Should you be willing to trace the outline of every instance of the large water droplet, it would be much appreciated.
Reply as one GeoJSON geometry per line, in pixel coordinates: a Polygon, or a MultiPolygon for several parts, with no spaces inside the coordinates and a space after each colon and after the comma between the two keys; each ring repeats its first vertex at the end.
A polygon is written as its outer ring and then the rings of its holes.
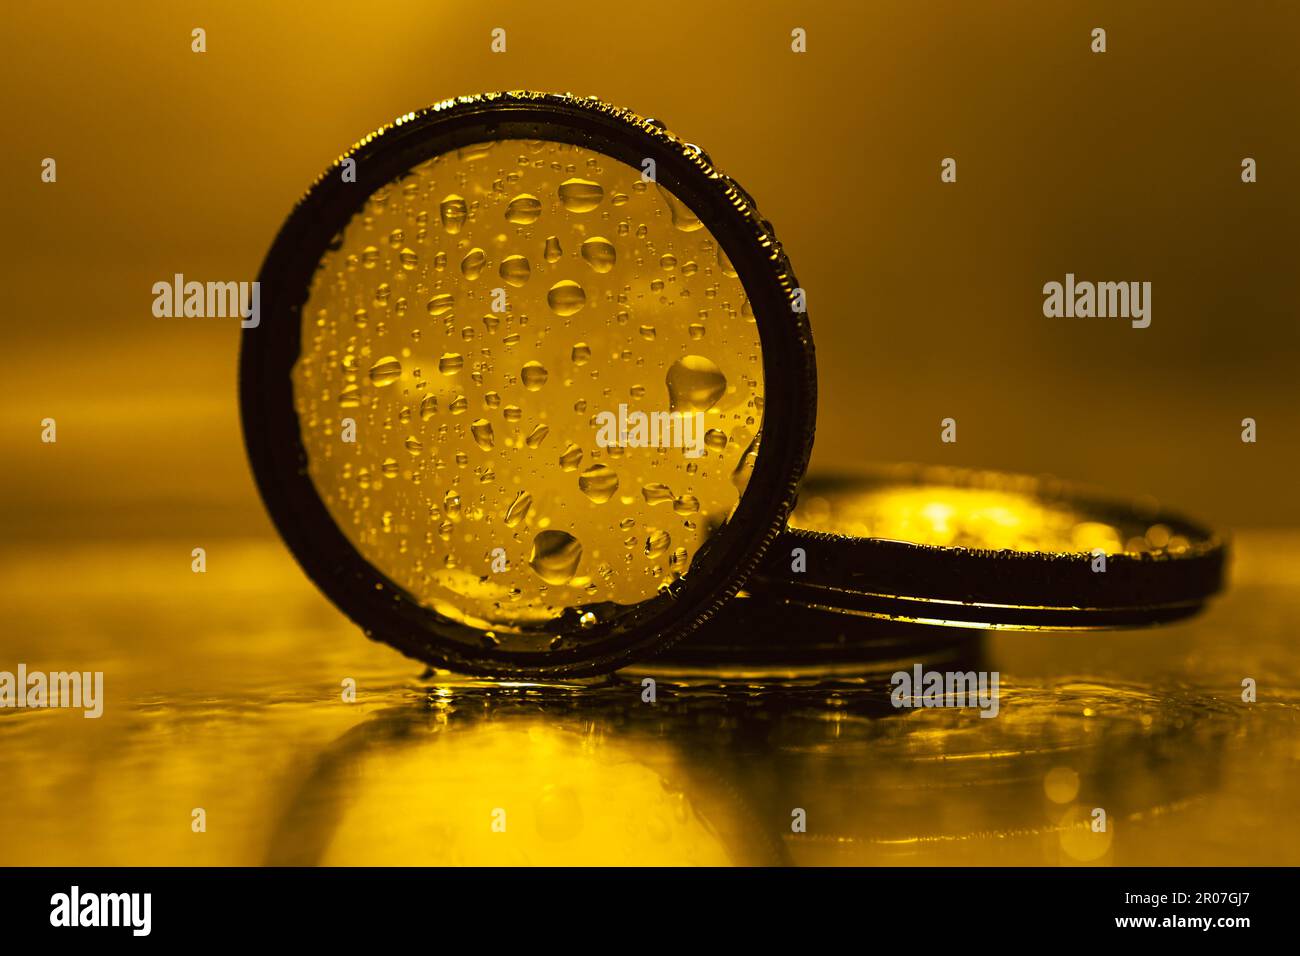
{"type": "Polygon", "coordinates": [[[569,316],[575,314],[584,307],[586,300],[585,292],[579,284],[571,280],[563,280],[554,284],[547,294],[548,305],[555,313],[561,316],[569,316]]]}
{"type": "Polygon", "coordinates": [[[670,366],[665,379],[672,411],[689,412],[703,412],[711,408],[726,391],[727,381],[719,367],[708,358],[697,355],[687,355],[678,359],[670,366]]]}
{"type": "Polygon", "coordinates": [[[608,501],[618,489],[619,481],[617,473],[607,465],[601,464],[595,464],[583,471],[580,475],[578,481],[580,490],[592,501],[598,503],[603,503],[608,501]]]}
{"type": "Polygon", "coordinates": [[[581,245],[580,253],[593,270],[599,273],[606,273],[612,270],[616,263],[616,251],[614,245],[608,240],[599,236],[587,238],[581,245]]]}
{"type": "Polygon", "coordinates": [[[566,210],[576,213],[584,213],[595,209],[604,196],[603,189],[598,183],[578,178],[571,178],[561,184],[558,191],[561,204],[566,210]]]}
{"type": "Polygon", "coordinates": [[[464,366],[464,358],[460,353],[447,352],[440,357],[438,365],[440,373],[445,376],[450,376],[458,374],[464,366]]]}
{"type": "Polygon", "coordinates": [[[529,565],[546,582],[553,585],[565,585],[574,577],[582,556],[582,546],[576,538],[566,532],[557,530],[545,530],[535,536],[529,565]]]}

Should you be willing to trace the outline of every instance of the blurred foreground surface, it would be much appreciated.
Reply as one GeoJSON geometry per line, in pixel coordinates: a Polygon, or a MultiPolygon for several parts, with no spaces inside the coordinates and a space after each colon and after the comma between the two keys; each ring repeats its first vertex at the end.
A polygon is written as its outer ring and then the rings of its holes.
{"type": "Polygon", "coordinates": [[[1001,672],[1000,715],[982,720],[976,710],[894,710],[888,703],[888,675],[912,661],[882,662],[863,675],[778,680],[714,674],[690,677],[645,665],[608,682],[564,686],[500,685],[435,674],[364,638],[317,594],[277,542],[213,542],[205,575],[190,572],[190,543],[90,544],[79,550],[15,547],[0,553],[0,592],[6,610],[0,670],[103,670],[106,702],[102,719],[84,719],[77,710],[0,710],[0,865],[491,864],[1296,865],[1300,859],[1300,671],[1294,645],[1300,609],[1300,532],[1254,532],[1236,537],[1232,588],[1195,621],[1154,631],[1075,635],[997,634],[969,647],[969,665],[1001,672]],[[641,701],[641,679],[657,676],[658,702],[641,701]],[[1241,681],[1258,681],[1258,703],[1241,702],[1241,681]],[[1107,833],[1091,832],[1093,808],[1107,812],[1107,833]],[[806,810],[807,833],[790,832],[794,809],[806,810]],[[195,807],[206,812],[206,833],[190,829],[195,807]],[[341,699],[346,678],[357,681],[356,703],[341,699]]]}

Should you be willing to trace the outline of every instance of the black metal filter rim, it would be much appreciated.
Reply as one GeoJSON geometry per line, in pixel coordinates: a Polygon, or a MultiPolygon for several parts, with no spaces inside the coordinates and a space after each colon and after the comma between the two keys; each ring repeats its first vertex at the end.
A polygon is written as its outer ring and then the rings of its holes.
{"type": "Polygon", "coordinates": [[[814,349],[806,311],[794,309],[798,285],[781,245],[745,190],[713,167],[707,155],[652,121],[588,97],[513,91],[460,97],[405,116],[363,138],[318,179],[285,221],[261,269],[262,322],[242,332],[239,379],[242,428],[252,471],[271,518],[305,573],[366,634],[424,662],[464,673],[525,680],[588,676],[609,671],[686,636],[711,617],[741,587],[783,528],[812,447],[816,402],[814,349]],[[583,146],[640,169],[643,158],[655,160],[657,181],[688,205],[726,252],[742,283],[752,307],[763,351],[764,411],[761,445],[748,486],[730,520],[700,547],[686,576],[617,618],[580,632],[581,641],[562,641],[551,651],[508,651],[480,641],[483,633],[430,610],[366,561],[336,526],[309,476],[290,376],[301,347],[301,310],[309,295],[311,278],[329,245],[373,192],[431,157],[465,146],[497,139],[549,140],[583,146]],[[346,160],[355,162],[355,182],[344,182],[341,172],[346,160]]]}
{"type": "Polygon", "coordinates": [[[1192,520],[1141,502],[1120,500],[1051,479],[1016,476],[973,470],[906,465],[807,478],[800,494],[830,498],[893,486],[927,486],[1013,489],[1043,502],[1066,505],[1092,520],[1122,525],[1163,523],[1190,543],[1181,551],[1120,552],[1107,555],[1105,572],[1094,571],[1092,553],[966,549],[798,529],[796,514],[751,581],[749,590],[881,619],[974,627],[1042,629],[1088,629],[1130,627],[1174,621],[1195,613],[1223,586],[1228,554],[1227,540],[1192,520]],[[798,547],[806,554],[806,571],[791,571],[791,552],[798,547]]]}
{"type": "Polygon", "coordinates": [[[742,592],[707,624],[644,664],[652,668],[688,664],[705,669],[722,664],[740,667],[787,666],[816,669],[835,669],[841,665],[871,667],[887,661],[930,662],[958,656],[969,657],[978,650],[982,632],[968,629],[940,627],[855,614],[836,607],[817,606],[782,597],[742,592]]]}

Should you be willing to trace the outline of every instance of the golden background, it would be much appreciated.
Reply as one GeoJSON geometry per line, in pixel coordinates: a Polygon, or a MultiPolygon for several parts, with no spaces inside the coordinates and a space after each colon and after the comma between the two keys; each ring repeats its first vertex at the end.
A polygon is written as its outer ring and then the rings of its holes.
{"type": "MultiPolygon", "coordinates": [[[[1297,862],[1294,614],[1300,546],[1289,528],[1300,521],[1295,243],[1300,213],[1300,8],[1287,4],[807,3],[425,3],[7,4],[0,14],[6,401],[1,404],[1,666],[104,668],[110,701],[101,722],[66,713],[3,713],[0,863],[229,863],[274,859],[279,813],[323,751],[365,717],[434,729],[489,706],[490,690],[428,690],[408,661],[362,640],[295,569],[261,508],[244,458],[236,402],[237,321],[153,318],[151,284],[164,279],[251,280],[293,201],[348,144],[395,116],[457,94],[522,87],[591,94],[661,119],[742,183],[776,227],[809,298],[821,387],[814,469],[872,460],[913,460],[1056,474],[1125,493],[1146,494],[1243,535],[1233,594],[1201,621],[1156,633],[1063,641],[1036,635],[1001,638],[994,657],[1025,694],[1051,698],[1023,732],[964,748],[950,714],[891,738],[917,765],[909,779],[871,724],[818,719],[792,751],[778,738],[749,756],[781,779],[836,780],[847,796],[827,813],[856,838],[799,845],[798,862],[1297,862]],[[1153,282],[1153,323],[1042,317],[1042,285],[1069,271],[1081,279],[1153,282]],[[1084,847],[1061,815],[1076,812],[1056,770],[1058,753],[1088,788],[1128,805],[1128,842],[1084,847]],[[1232,708],[1241,676],[1278,676],[1257,717],[1188,725],[1232,708]],[[760,757],[831,746],[855,725],[841,769],[783,765],[760,757]],[[366,688],[359,711],[335,704],[342,675],[366,688]],[[964,753],[983,769],[945,778],[934,767],[964,753]],[[990,753],[1023,754],[1011,770],[988,771],[990,753]],[[207,835],[189,832],[193,806],[213,814],[207,835]],[[190,573],[190,548],[208,548],[209,573],[190,573]],[[940,444],[939,421],[957,418],[959,442],[940,444]],[[939,183],[939,161],[957,158],[958,183],[939,183]],[[1108,29],[1108,53],[1089,52],[1092,27],[1108,29]],[[1245,416],[1259,421],[1258,444],[1239,441],[1245,416]],[[507,53],[490,53],[490,29],[507,29],[507,53]],[[808,53],[790,52],[791,28],[807,29],[808,53]],[[1244,156],[1258,160],[1259,183],[1240,182],[1244,156]],[[58,444],[40,443],[43,418],[58,420],[58,444]],[[191,53],[191,28],[207,29],[207,53],[191,53]],[[57,184],[39,180],[45,156],[58,160],[57,184]],[[878,798],[864,818],[858,783],[878,798]],[[1117,723],[1087,724],[1113,705],[1117,723]]],[[[598,721],[599,760],[564,734],[590,742],[593,724],[578,718],[488,722],[483,747],[448,748],[451,780],[536,788],[534,843],[505,852],[476,835],[459,856],[419,853],[380,807],[429,808],[407,751],[375,772],[384,783],[350,819],[364,839],[335,841],[332,860],[462,862],[606,860],[619,819],[590,816],[604,794],[640,794],[689,850],[665,860],[712,862],[717,847],[642,785],[638,759],[679,781],[681,761],[730,766],[744,750],[710,752],[707,727],[670,745],[662,731],[630,734],[614,707],[598,721]],[[576,801],[589,808],[580,846],[551,838],[574,829],[576,801]],[[535,772],[514,772],[536,754],[558,754],[535,772]]],[[[446,813],[484,814],[492,799],[442,782],[446,813]]],[[[708,785],[751,790],[788,815],[771,779],[708,785]]]]}

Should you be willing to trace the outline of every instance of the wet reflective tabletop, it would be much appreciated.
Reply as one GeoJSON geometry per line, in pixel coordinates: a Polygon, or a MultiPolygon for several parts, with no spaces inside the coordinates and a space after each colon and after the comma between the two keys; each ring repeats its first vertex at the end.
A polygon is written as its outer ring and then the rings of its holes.
{"type": "Polygon", "coordinates": [[[891,659],[817,675],[772,666],[758,674],[644,665],[607,680],[555,686],[504,685],[433,673],[362,637],[314,591],[276,541],[212,542],[205,575],[191,573],[188,543],[8,549],[0,554],[0,588],[8,620],[0,670],[103,670],[105,705],[99,720],[72,710],[0,709],[0,864],[622,864],[1163,865],[1300,863],[1300,673],[1293,644],[1300,611],[1300,532],[1239,533],[1230,588],[1201,618],[1155,630],[1074,634],[988,633],[951,646],[944,669],[993,669],[1001,675],[998,715],[985,719],[974,709],[896,709],[890,705],[889,674],[926,658],[900,651],[891,659]],[[1258,701],[1242,702],[1245,678],[1257,682],[1258,701]],[[1105,832],[1091,826],[1097,809],[1105,812],[1105,832]],[[655,679],[655,701],[645,701],[647,676],[655,679]]]}

